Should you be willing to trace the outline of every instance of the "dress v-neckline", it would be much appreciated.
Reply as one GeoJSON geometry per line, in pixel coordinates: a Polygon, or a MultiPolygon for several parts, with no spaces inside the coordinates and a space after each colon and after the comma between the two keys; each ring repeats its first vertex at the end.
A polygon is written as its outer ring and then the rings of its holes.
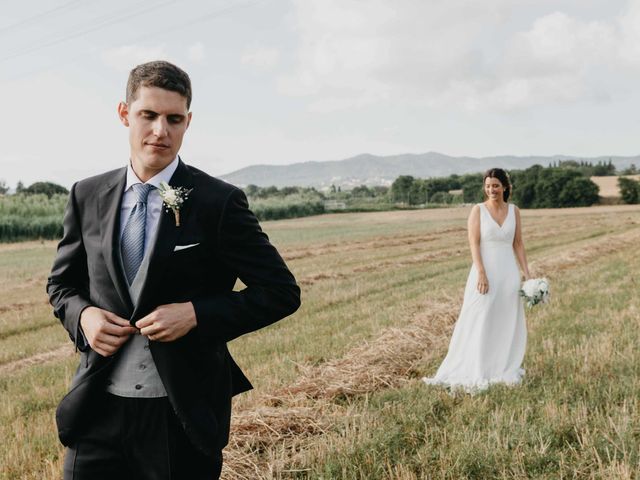
{"type": "Polygon", "coordinates": [[[499,229],[502,229],[506,222],[509,216],[511,208],[510,204],[507,204],[507,213],[502,223],[503,224],[498,223],[498,222],[493,216],[490,211],[487,207],[485,203],[483,202],[482,204],[492,221],[497,225],[499,229]]]}

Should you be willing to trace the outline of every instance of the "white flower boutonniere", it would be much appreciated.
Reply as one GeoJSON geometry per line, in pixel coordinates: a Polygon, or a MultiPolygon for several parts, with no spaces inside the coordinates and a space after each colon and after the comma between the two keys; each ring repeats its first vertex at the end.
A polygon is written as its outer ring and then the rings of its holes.
{"type": "Polygon", "coordinates": [[[173,211],[177,227],[180,226],[180,209],[190,193],[193,189],[187,189],[183,187],[172,187],[165,182],[160,182],[159,193],[167,210],[171,209],[173,211]]]}

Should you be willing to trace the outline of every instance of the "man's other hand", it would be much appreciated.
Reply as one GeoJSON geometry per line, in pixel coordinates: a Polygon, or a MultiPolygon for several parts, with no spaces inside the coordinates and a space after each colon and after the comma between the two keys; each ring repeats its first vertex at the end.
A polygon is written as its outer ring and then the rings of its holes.
{"type": "Polygon", "coordinates": [[[191,302],[161,305],[152,312],[136,322],[136,327],[140,329],[140,333],[153,341],[170,342],[182,337],[197,326],[195,311],[191,302]]]}
{"type": "Polygon", "coordinates": [[[129,321],[122,318],[111,312],[95,307],[89,307],[82,311],[80,319],[82,330],[88,342],[92,349],[101,355],[107,357],[115,354],[120,347],[126,342],[130,335],[136,333],[136,329],[130,325],[129,321]]]}

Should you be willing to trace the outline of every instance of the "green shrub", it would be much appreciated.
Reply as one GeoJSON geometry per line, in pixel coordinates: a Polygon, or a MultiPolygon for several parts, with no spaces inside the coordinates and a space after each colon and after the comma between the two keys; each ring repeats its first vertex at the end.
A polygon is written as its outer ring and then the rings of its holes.
{"type": "Polygon", "coordinates": [[[274,220],[301,217],[324,213],[325,210],[323,201],[317,198],[310,198],[297,194],[284,197],[272,197],[260,199],[250,199],[250,207],[259,220],[274,220]]]}
{"type": "Polygon", "coordinates": [[[620,189],[621,197],[624,203],[629,204],[635,204],[640,203],[640,183],[632,179],[623,177],[619,177],[618,184],[620,189]]]}
{"type": "Polygon", "coordinates": [[[43,194],[22,194],[0,196],[0,242],[9,242],[38,239],[60,239],[63,232],[62,221],[67,199],[67,194],[57,194],[50,196],[43,194]]]}

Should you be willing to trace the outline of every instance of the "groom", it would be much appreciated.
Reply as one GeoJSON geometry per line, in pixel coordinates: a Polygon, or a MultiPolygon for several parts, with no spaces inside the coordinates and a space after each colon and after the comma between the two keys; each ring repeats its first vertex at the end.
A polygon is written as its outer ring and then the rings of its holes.
{"type": "Polygon", "coordinates": [[[69,392],[62,400],[56,412],[59,438],[67,448],[64,466],[64,479],[218,479],[222,465],[221,451],[228,441],[232,397],[252,387],[229,353],[226,343],[237,337],[266,326],[294,312],[300,305],[300,291],[291,272],[261,229],[242,191],[182,162],[177,155],[190,122],[191,83],[187,73],[167,62],[159,61],[139,65],[130,72],[125,101],[118,106],[120,121],[129,129],[130,159],[128,166],[77,182],[72,188],[64,219],[64,231],[46,288],[55,313],[82,355],[69,392]],[[233,290],[238,278],[247,287],[233,290]]]}

